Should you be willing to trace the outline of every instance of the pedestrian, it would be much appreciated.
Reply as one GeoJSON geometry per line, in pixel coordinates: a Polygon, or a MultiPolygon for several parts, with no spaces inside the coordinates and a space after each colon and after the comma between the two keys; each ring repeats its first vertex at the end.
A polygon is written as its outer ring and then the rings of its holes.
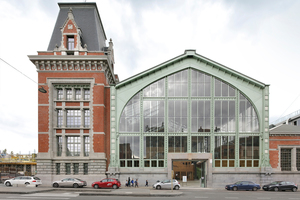
{"type": "Polygon", "coordinates": [[[135,182],[135,187],[138,187],[138,179],[136,179],[135,182]]]}
{"type": "Polygon", "coordinates": [[[145,186],[148,187],[148,180],[146,180],[146,182],[145,186]]]}
{"type": "Polygon", "coordinates": [[[130,177],[128,177],[128,186],[129,188],[131,184],[130,180],[130,177]]]}
{"type": "Polygon", "coordinates": [[[134,180],[132,178],[131,183],[132,188],[134,185],[134,180]]]}
{"type": "Polygon", "coordinates": [[[126,179],[125,187],[128,187],[128,181],[126,179]]]}

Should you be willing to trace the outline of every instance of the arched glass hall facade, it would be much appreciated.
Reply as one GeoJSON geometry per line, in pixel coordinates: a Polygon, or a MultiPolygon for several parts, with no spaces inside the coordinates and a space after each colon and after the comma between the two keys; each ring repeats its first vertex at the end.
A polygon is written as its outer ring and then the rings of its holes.
{"type": "Polygon", "coordinates": [[[213,167],[225,168],[244,167],[260,167],[260,124],[256,109],[246,95],[235,87],[217,77],[192,68],[187,68],[161,78],[140,90],[130,99],[122,110],[118,123],[118,151],[116,155],[118,161],[117,165],[121,168],[163,168],[167,167],[167,153],[211,153],[213,160],[213,167]]]}

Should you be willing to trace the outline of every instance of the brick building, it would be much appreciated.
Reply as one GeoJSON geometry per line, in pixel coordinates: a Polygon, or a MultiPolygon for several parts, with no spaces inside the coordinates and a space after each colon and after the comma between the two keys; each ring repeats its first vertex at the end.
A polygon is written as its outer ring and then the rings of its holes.
{"type": "Polygon", "coordinates": [[[58,3],[60,9],[50,42],[47,51],[39,51],[37,55],[30,55],[29,58],[36,67],[38,74],[38,82],[40,90],[38,94],[38,143],[37,174],[43,181],[43,183],[48,184],[55,180],[66,177],[75,176],[88,181],[89,185],[91,181],[95,181],[95,174],[99,178],[104,178],[109,163],[110,153],[110,124],[108,120],[110,119],[110,84],[114,84],[118,81],[117,77],[114,73],[114,59],[113,44],[111,39],[108,46],[106,46],[106,36],[97,7],[95,3],[58,3]]]}

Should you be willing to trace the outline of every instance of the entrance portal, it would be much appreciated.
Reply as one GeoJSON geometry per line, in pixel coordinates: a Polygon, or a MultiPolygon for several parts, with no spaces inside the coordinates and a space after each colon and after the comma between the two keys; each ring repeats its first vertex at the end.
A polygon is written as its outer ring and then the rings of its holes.
{"type": "Polygon", "coordinates": [[[205,187],[206,179],[206,164],[205,166],[206,160],[173,160],[173,164],[172,168],[174,173],[174,178],[181,181],[183,180],[183,176],[185,176],[187,177],[187,181],[200,181],[201,179],[201,187],[205,187]]]}

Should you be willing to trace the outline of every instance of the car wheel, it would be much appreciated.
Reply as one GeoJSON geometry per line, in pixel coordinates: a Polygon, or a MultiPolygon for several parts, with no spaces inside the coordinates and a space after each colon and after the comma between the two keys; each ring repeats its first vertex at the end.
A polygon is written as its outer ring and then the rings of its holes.
{"type": "Polygon", "coordinates": [[[94,187],[96,189],[100,188],[99,187],[99,185],[95,184],[94,187]]]}
{"type": "Polygon", "coordinates": [[[276,192],[280,189],[277,187],[275,187],[274,190],[276,192]]]}
{"type": "Polygon", "coordinates": [[[79,186],[79,185],[75,183],[76,184],[73,184],[74,189],[75,188],[78,188],[79,186]]]}
{"type": "Polygon", "coordinates": [[[257,191],[257,187],[255,187],[251,190],[256,191],[257,191]]]}
{"type": "Polygon", "coordinates": [[[25,184],[26,186],[30,184],[31,183],[27,182],[25,184]]]}
{"type": "Polygon", "coordinates": [[[179,190],[179,186],[177,184],[174,188],[175,190],[179,190]]]}
{"type": "Polygon", "coordinates": [[[59,187],[58,183],[54,183],[53,186],[53,187],[58,188],[59,187]]]}
{"type": "Polygon", "coordinates": [[[237,187],[233,187],[233,191],[237,191],[239,189],[237,187]]]}
{"type": "Polygon", "coordinates": [[[291,189],[293,190],[291,191],[296,192],[297,190],[297,188],[295,187],[291,189]]]}
{"type": "Polygon", "coordinates": [[[112,187],[113,189],[117,189],[118,187],[118,186],[114,184],[112,187]]]}
{"type": "Polygon", "coordinates": [[[7,187],[11,186],[11,183],[10,182],[6,182],[5,184],[7,187]]]}
{"type": "Polygon", "coordinates": [[[156,189],[159,189],[160,191],[161,187],[159,184],[157,187],[156,185],[156,189]]]}

